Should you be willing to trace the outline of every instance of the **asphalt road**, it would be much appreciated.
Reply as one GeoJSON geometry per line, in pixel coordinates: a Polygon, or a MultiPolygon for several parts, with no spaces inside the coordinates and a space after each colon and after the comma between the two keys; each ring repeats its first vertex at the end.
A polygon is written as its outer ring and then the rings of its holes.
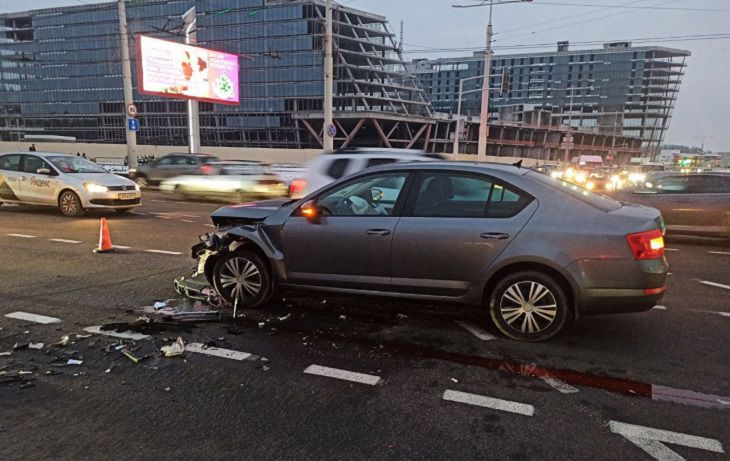
{"type": "Polygon", "coordinates": [[[671,242],[667,255],[672,273],[662,307],[640,314],[582,318],[571,329],[549,343],[523,344],[500,337],[481,311],[453,306],[313,295],[291,294],[263,308],[246,312],[243,319],[176,325],[136,342],[98,335],[73,340],[67,346],[50,346],[66,334],[86,334],[85,327],[135,320],[137,308],[175,297],[172,279],[193,272],[189,249],[199,234],[210,230],[207,216],[216,204],[177,202],[152,193],[145,195],[144,206],[130,216],[108,214],[113,244],[128,247],[114,254],[94,255],[102,213],[70,220],[49,209],[0,206],[0,459],[500,459],[667,459],[727,460],[730,446],[730,247],[671,242]],[[160,357],[159,348],[181,336],[187,344],[198,342],[226,350],[204,349],[173,358],[160,357]],[[14,318],[13,312],[37,314],[61,320],[50,325],[14,318]],[[121,340],[135,357],[150,356],[136,364],[116,348],[121,340]],[[41,349],[11,349],[28,342],[45,344],[41,349]],[[83,361],[81,365],[66,365],[69,358],[83,361]]]}

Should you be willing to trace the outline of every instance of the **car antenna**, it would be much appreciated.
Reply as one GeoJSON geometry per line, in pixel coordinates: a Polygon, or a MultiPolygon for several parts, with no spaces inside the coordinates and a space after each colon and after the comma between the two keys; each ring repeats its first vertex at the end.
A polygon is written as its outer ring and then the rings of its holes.
{"type": "Polygon", "coordinates": [[[515,163],[513,163],[513,166],[517,166],[515,167],[520,168],[522,167],[522,160],[520,160],[515,163]]]}

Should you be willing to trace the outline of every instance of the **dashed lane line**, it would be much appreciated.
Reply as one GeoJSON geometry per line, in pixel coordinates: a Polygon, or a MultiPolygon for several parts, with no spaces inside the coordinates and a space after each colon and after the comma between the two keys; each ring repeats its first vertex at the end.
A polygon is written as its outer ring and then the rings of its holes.
{"type": "Polygon", "coordinates": [[[191,218],[200,218],[200,216],[196,215],[181,215],[182,217],[191,218]]]}
{"type": "Polygon", "coordinates": [[[101,330],[101,326],[92,326],[84,328],[84,331],[94,334],[113,337],[125,339],[137,340],[141,340],[149,338],[151,336],[139,333],[131,332],[130,331],[120,332],[109,330],[101,330]]]}
{"type": "Polygon", "coordinates": [[[190,223],[194,223],[195,221],[184,219],[180,219],[179,221],[181,222],[190,223]]]}
{"type": "Polygon", "coordinates": [[[53,317],[24,312],[21,311],[11,312],[12,313],[5,314],[5,317],[20,320],[28,321],[41,324],[49,324],[60,323],[61,319],[53,317]]]}
{"type": "Polygon", "coordinates": [[[211,347],[206,347],[201,343],[191,343],[185,345],[185,350],[196,353],[235,360],[242,361],[249,359],[252,355],[252,354],[244,352],[221,348],[211,347]]]}
{"type": "Polygon", "coordinates": [[[705,285],[714,287],[721,288],[728,290],[730,290],[730,286],[714,282],[706,281],[700,281],[700,283],[705,285]]]}
{"type": "Polygon", "coordinates": [[[148,249],[143,251],[150,253],[158,254],[175,255],[181,255],[184,253],[178,252],[152,249],[148,249]]]}
{"type": "Polygon", "coordinates": [[[308,367],[304,370],[304,373],[316,375],[349,381],[363,384],[374,385],[378,384],[380,381],[380,377],[378,376],[355,372],[334,368],[327,367],[313,364],[308,367]]]}
{"type": "Polygon", "coordinates": [[[725,317],[730,317],[730,312],[715,311],[707,310],[695,309],[691,309],[692,311],[697,312],[701,312],[706,313],[719,315],[725,317]]]}
{"type": "Polygon", "coordinates": [[[443,397],[444,400],[456,402],[504,411],[527,416],[533,416],[535,411],[532,405],[489,397],[481,395],[462,392],[448,389],[444,392],[443,397]]]}
{"type": "Polygon", "coordinates": [[[20,234],[10,233],[5,235],[18,238],[25,238],[29,239],[32,238],[36,238],[36,236],[32,235],[24,234],[20,234]]]}
{"type": "Polygon", "coordinates": [[[730,255],[730,252],[716,251],[708,251],[709,254],[720,255],[730,255]]]}
{"type": "Polygon", "coordinates": [[[132,247],[128,246],[114,245],[113,244],[113,248],[118,249],[129,249],[132,247]]]}
{"type": "Polygon", "coordinates": [[[498,338],[475,325],[470,323],[462,321],[456,321],[456,323],[465,329],[470,333],[479,339],[485,341],[494,340],[498,338]]]}
{"type": "Polygon", "coordinates": [[[652,309],[657,310],[667,310],[667,307],[662,305],[657,305],[652,308],[652,309]]]}
{"type": "Polygon", "coordinates": [[[76,244],[83,243],[82,241],[75,240],[61,239],[52,238],[48,240],[55,242],[62,243],[76,244]]]}
{"type": "Polygon", "coordinates": [[[680,251],[678,250],[680,249],[673,248],[665,248],[665,251],[674,252],[680,251]]]}

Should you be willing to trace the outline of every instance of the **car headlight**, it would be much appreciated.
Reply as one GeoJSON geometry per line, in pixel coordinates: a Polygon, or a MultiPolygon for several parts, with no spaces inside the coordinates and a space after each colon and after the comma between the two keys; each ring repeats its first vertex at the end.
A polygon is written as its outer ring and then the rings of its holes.
{"type": "Polygon", "coordinates": [[[645,185],[646,188],[653,188],[653,183],[649,182],[646,182],[645,185]]]}
{"type": "Polygon", "coordinates": [[[611,182],[615,183],[619,183],[621,180],[620,176],[618,175],[613,175],[611,178],[611,182]]]}
{"type": "Polygon", "coordinates": [[[85,183],[84,186],[87,191],[91,193],[105,193],[109,191],[108,187],[92,183],[85,183]]]}
{"type": "Polygon", "coordinates": [[[585,173],[580,172],[575,174],[575,181],[579,183],[583,183],[585,182],[587,178],[585,173]]]}
{"type": "Polygon", "coordinates": [[[588,190],[590,190],[594,189],[595,185],[594,182],[590,181],[588,181],[585,186],[588,190]]]}

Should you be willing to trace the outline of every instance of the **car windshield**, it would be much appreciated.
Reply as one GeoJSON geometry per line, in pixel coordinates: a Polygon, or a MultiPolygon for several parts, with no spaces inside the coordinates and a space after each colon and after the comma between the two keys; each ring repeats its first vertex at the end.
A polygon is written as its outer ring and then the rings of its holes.
{"type": "Polygon", "coordinates": [[[592,192],[575,184],[559,179],[533,172],[528,172],[528,177],[549,186],[549,187],[567,194],[587,204],[604,211],[610,212],[622,207],[622,203],[606,196],[592,192]]]}
{"type": "Polygon", "coordinates": [[[86,159],[80,157],[66,156],[57,156],[53,157],[47,157],[47,160],[51,162],[54,166],[64,173],[72,174],[77,173],[107,173],[106,170],[94,163],[86,159]]]}

